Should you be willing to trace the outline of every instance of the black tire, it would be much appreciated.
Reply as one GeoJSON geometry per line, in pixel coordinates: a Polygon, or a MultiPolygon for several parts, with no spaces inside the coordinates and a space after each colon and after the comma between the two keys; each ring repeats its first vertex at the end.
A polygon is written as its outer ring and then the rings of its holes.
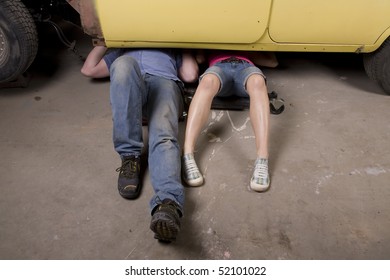
{"type": "Polygon", "coordinates": [[[16,80],[20,75],[24,73],[31,64],[35,58],[38,50],[38,36],[35,23],[31,15],[25,5],[19,0],[0,0],[0,83],[16,80]]]}
{"type": "Polygon", "coordinates": [[[378,83],[382,88],[386,94],[390,95],[390,36],[382,45],[379,49],[372,53],[366,54],[364,56],[364,64],[365,70],[367,74],[370,78],[378,83]]]}

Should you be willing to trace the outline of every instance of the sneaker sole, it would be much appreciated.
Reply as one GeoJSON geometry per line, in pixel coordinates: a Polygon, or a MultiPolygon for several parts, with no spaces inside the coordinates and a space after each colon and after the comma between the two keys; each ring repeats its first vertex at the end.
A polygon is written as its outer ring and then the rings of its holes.
{"type": "Polygon", "coordinates": [[[193,187],[197,187],[203,185],[204,181],[202,177],[197,179],[196,179],[189,181],[188,181],[184,179],[183,179],[185,183],[189,186],[193,187]]]}
{"type": "Polygon", "coordinates": [[[152,218],[150,228],[155,234],[154,238],[160,240],[158,241],[166,242],[170,242],[176,240],[176,238],[180,230],[180,225],[179,225],[175,222],[173,217],[172,217],[166,213],[162,212],[158,212],[160,213],[155,213],[152,218]]]}
{"type": "Polygon", "coordinates": [[[263,192],[268,190],[269,188],[269,184],[267,185],[261,185],[255,184],[251,182],[250,186],[251,190],[258,192],[263,192]]]}

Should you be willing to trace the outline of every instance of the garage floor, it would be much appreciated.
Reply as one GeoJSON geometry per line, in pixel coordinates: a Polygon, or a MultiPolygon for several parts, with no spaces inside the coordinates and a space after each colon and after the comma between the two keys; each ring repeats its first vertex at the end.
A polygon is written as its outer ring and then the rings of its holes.
{"type": "MultiPolygon", "coordinates": [[[[138,200],[131,201],[120,198],[116,188],[117,174],[115,170],[120,163],[111,143],[112,128],[108,81],[92,81],[80,75],[82,60],[60,44],[54,34],[48,34],[42,43],[38,58],[29,72],[31,79],[28,88],[0,88],[0,191],[0,259],[278,259],[390,259],[390,155],[389,150],[390,128],[390,96],[384,95],[379,87],[367,78],[359,55],[321,54],[278,54],[281,65],[278,69],[263,69],[268,77],[269,91],[275,90],[285,101],[286,108],[282,115],[271,115],[271,133],[270,162],[272,185],[268,192],[260,194],[249,191],[248,186],[255,158],[254,149],[254,138],[247,111],[214,110],[198,142],[197,157],[207,183],[200,188],[186,188],[185,216],[182,222],[182,230],[176,242],[168,245],[158,243],[149,229],[150,220],[148,204],[153,192],[146,170],[143,192],[138,200]]],[[[77,46],[81,55],[87,55],[92,42],[71,26],[65,32],[73,39],[77,39],[77,46]]],[[[185,123],[181,123],[181,140],[185,123]]]]}

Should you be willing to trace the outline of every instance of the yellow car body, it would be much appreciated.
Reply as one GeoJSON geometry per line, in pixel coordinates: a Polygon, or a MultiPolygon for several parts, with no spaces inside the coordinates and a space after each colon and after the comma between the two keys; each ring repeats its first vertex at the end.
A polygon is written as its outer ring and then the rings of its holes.
{"type": "Polygon", "coordinates": [[[310,0],[245,0],[241,1],[229,0],[207,0],[185,1],[173,0],[157,1],[147,0],[143,1],[125,0],[66,0],[79,11],[85,32],[96,38],[95,44],[103,44],[111,48],[136,48],[140,47],[163,48],[216,49],[286,52],[343,52],[364,54],[364,65],[368,76],[379,84],[390,95],[390,0],[330,0],[326,1],[310,0]]]}
{"type": "Polygon", "coordinates": [[[378,0],[345,0],[341,1],[333,0],[324,1],[294,0],[246,0],[242,1],[228,0],[219,1],[215,0],[203,0],[189,1],[169,0],[161,1],[95,0],[95,6],[105,44],[109,47],[166,47],[189,48],[207,48],[249,50],[282,51],[326,52],[371,52],[377,49],[390,35],[390,1],[378,0]]]}

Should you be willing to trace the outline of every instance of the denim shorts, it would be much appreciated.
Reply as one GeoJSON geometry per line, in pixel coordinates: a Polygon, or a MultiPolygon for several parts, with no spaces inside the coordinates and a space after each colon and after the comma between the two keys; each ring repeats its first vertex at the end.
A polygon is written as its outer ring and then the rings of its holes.
{"type": "Polygon", "coordinates": [[[262,71],[257,67],[245,61],[241,61],[239,62],[219,62],[214,65],[210,67],[201,75],[200,80],[207,74],[215,74],[219,79],[221,84],[219,92],[218,91],[217,96],[224,97],[232,96],[245,97],[249,97],[245,87],[247,81],[250,76],[254,74],[259,74],[266,79],[266,78],[262,71]]]}

